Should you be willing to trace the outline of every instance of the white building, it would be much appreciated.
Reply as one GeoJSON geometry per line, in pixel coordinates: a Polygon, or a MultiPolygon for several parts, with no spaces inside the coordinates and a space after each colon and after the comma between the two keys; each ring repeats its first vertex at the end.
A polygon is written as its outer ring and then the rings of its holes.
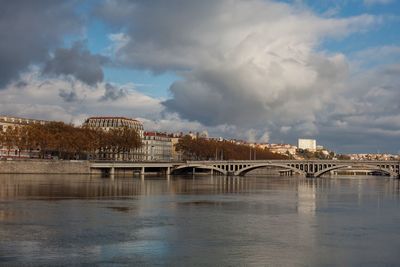
{"type": "Polygon", "coordinates": [[[311,151],[316,151],[317,146],[316,144],[316,140],[314,139],[298,139],[298,148],[301,149],[311,151]]]}
{"type": "Polygon", "coordinates": [[[164,133],[150,132],[144,132],[143,144],[144,160],[151,161],[170,161],[173,157],[172,153],[173,151],[172,135],[168,135],[164,133]]]}

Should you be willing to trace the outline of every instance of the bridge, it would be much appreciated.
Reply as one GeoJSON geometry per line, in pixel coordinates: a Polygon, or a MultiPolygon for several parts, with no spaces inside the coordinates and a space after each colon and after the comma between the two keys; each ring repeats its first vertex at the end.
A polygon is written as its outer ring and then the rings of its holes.
{"type": "Polygon", "coordinates": [[[296,175],[308,177],[319,177],[325,174],[340,171],[348,171],[353,170],[364,171],[365,173],[374,172],[395,178],[399,178],[400,161],[380,161],[366,160],[362,161],[346,160],[245,160],[223,161],[214,161],[196,161],[174,162],[112,162],[102,161],[90,162],[90,168],[92,173],[100,173],[113,175],[117,172],[139,173],[143,175],[147,172],[161,172],[167,175],[176,174],[182,171],[190,171],[194,173],[198,170],[206,170],[213,174],[236,176],[243,176],[250,171],[261,168],[274,168],[278,170],[281,175],[296,175]]]}

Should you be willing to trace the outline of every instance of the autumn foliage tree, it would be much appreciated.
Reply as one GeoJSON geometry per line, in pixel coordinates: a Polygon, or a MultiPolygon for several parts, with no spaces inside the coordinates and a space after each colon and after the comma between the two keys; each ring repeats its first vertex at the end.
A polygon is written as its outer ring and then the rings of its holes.
{"type": "Polygon", "coordinates": [[[98,157],[102,152],[111,155],[110,159],[116,159],[116,155],[121,156],[121,159],[127,159],[129,152],[140,147],[142,145],[140,137],[136,130],[130,128],[124,127],[113,129],[107,132],[100,129],[95,129],[87,127],[76,127],[70,124],[66,124],[62,122],[52,122],[44,124],[34,124],[10,128],[5,131],[0,131],[0,143],[9,150],[17,147],[19,151],[23,150],[30,151],[39,151],[40,158],[44,158],[48,155],[56,156],[63,159],[80,158],[86,158],[90,155],[94,158],[98,157]]]}
{"type": "Polygon", "coordinates": [[[287,157],[283,155],[277,154],[271,152],[267,149],[257,148],[253,148],[247,145],[236,144],[229,141],[224,141],[210,140],[203,138],[193,138],[188,135],[181,138],[176,145],[176,149],[182,153],[184,159],[189,160],[208,160],[212,159],[235,160],[246,160],[250,159],[250,154],[253,160],[256,154],[256,158],[261,160],[266,159],[286,159],[287,157]]]}

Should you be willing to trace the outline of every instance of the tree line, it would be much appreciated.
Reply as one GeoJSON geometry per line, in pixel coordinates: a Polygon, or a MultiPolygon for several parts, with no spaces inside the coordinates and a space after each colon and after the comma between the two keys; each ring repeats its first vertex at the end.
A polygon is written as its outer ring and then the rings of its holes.
{"type": "Polygon", "coordinates": [[[181,138],[176,145],[176,150],[181,152],[183,161],[184,160],[242,160],[257,159],[261,160],[276,159],[286,159],[286,156],[270,152],[268,149],[254,148],[247,145],[237,144],[227,141],[223,141],[211,140],[203,138],[193,138],[188,135],[181,138]]]}
{"type": "Polygon", "coordinates": [[[117,158],[125,160],[130,159],[133,150],[140,148],[142,144],[141,139],[136,130],[126,127],[117,128],[106,131],[99,128],[79,127],[61,122],[50,122],[45,124],[33,124],[14,127],[10,127],[5,131],[0,131],[0,144],[7,149],[9,154],[11,150],[18,148],[19,153],[23,151],[33,152],[38,154],[39,158],[45,158],[49,156],[56,157],[62,159],[118,159],[117,158]]]}

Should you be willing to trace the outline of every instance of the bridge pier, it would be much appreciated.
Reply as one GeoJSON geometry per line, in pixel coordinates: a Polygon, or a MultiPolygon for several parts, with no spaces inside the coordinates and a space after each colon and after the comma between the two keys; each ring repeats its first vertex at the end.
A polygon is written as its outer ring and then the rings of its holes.
{"type": "Polygon", "coordinates": [[[110,179],[113,180],[114,180],[115,174],[115,169],[116,168],[112,167],[110,169],[110,179]]]}

